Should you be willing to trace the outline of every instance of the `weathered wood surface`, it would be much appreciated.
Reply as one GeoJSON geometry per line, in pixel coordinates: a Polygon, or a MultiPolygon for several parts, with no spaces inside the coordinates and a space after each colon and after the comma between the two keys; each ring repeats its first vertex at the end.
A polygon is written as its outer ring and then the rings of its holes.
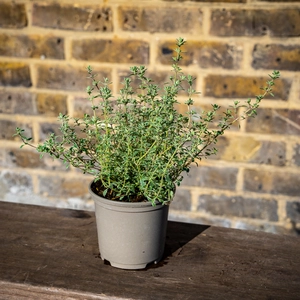
{"type": "Polygon", "coordinates": [[[199,299],[212,300],[256,299],[275,300],[300,299],[300,240],[296,237],[197,225],[174,222],[169,222],[167,236],[165,255],[163,261],[156,265],[149,266],[146,270],[136,271],[127,271],[113,268],[102,261],[99,257],[94,213],[89,212],[50,208],[0,202],[0,299],[156,299],[199,299]]]}

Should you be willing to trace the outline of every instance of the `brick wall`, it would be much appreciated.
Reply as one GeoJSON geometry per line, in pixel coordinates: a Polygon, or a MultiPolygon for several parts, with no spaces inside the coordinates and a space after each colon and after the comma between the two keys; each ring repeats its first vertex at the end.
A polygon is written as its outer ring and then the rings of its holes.
{"type": "Polygon", "coordinates": [[[85,101],[86,67],[90,63],[101,75],[112,78],[114,94],[118,92],[118,80],[128,72],[128,66],[135,64],[146,64],[153,77],[163,83],[168,74],[171,51],[175,38],[181,36],[188,40],[184,69],[197,77],[196,88],[203,93],[196,99],[196,109],[202,109],[215,102],[221,105],[231,104],[232,99],[242,100],[259,93],[259,88],[273,69],[279,69],[283,75],[276,88],[276,97],[265,100],[259,110],[257,118],[242,123],[240,128],[234,127],[218,143],[219,151],[218,155],[202,162],[200,168],[193,168],[179,189],[171,208],[171,217],[178,220],[246,229],[264,230],[270,232],[296,234],[300,232],[300,51],[300,1],[260,0],[137,1],[109,0],[72,1],[68,0],[54,1],[21,0],[15,1],[0,0],[0,198],[4,200],[76,208],[93,208],[92,203],[87,193],[87,184],[91,179],[73,169],[66,170],[62,164],[47,157],[40,160],[39,155],[29,148],[19,149],[20,142],[12,137],[16,126],[23,126],[33,137],[35,143],[43,140],[50,132],[57,131],[57,116],[60,111],[77,117],[88,109],[85,101]]]}

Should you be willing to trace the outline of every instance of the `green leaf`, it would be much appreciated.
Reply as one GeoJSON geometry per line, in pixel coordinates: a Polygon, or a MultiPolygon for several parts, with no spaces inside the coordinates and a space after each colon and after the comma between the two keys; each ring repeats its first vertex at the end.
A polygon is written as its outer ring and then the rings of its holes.
{"type": "Polygon", "coordinates": [[[105,189],[103,192],[103,197],[106,197],[108,190],[109,189],[105,189]]]}

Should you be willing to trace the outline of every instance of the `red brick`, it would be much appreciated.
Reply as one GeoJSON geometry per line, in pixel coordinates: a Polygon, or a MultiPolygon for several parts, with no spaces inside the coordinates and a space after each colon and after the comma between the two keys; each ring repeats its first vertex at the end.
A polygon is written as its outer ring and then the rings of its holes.
{"type": "MultiPolygon", "coordinates": [[[[186,66],[193,64],[195,64],[203,68],[213,68],[236,69],[240,69],[240,64],[242,60],[243,52],[242,47],[236,44],[230,43],[225,43],[214,41],[202,41],[200,42],[188,41],[186,45],[182,48],[184,52],[183,57],[184,57],[181,63],[186,66]]],[[[169,65],[172,61],[172,56],[175,56],[174,47],[175,49],[174,41],[170,42],[165,42],[160,44],[159,47],[158,61],[163,64],[167,64],[169,65]]]]}
{"type": "Polygon", "coordinates": [[[252,57],[253,55],[252,67],[256,69],[274,69],[279,70],[300,71],[300,45],[290,45],[270,44],[264,45],[256,44],[253,50],[252,57]]]}
{"type": "MultiPolygon", "coordinates": [[[[40,64],[42,65],[37,65],[37,87],[42,88],[53,89],[57,89],[73,91],[85,91],[87,86],[91,84],[91,81],[87,77],[87,72],[85,68],[79,68],[68,65],[63,66],[57,65],[44,65],[40,64]]],[[[101,67],[101,71],[95,69],[96,73],[98,73],[99,78],[107,77],[111,78],[110,70],[101,67]]]]}
{"type": "Polygon", "coordinates": [[[81,39],[73,42],[72,49],[72,56],[76,59],[89,61],[93,61],[113,63],[125,63],[144,64],[148,64],[149,58],[149,46],[147,42],[136,40],[131,40],[115,39],[111,40],[101,39],[98,40],[94,39],[81,39]]]}
{"type": "MultiPolygon", "coordinates": [[[[206,96],[218,98],[253,98],[257,95],[261,94],[262,92],[260,88],[266,85],[266,81],[270,79],[267,77],[243,77],[227,75],[208,75],[204,80],[205,84],[204,91],[204,95],[206,96]]],[[[273,89],[274,97],[268,95],[265,99],[276,100],[274,99],[286,100],[288,99],[289,93],[291,86],[291,79],[278,79],[273,89]]]]}
{"type": "Polygon", "coordinates": [[[182,7],[172,7],[120,7],[118,11],[119,17],[119,22],[122,29],[126,31],[132,31],[136,32],[141,31],[146,31],[151,33],[160,32],[169,33],[173,32],[180,33],[202,33],[202,11],[198,9],[186,7],[183,10],[182,7]]]}
{"type": "Polygon", "coordinates": [[[293,152],[292,163],[297,166],[300,166],[300,143],[296,143],[298,144],[295,144],[293,148],[293,152]]]}
{"type": "Polygon", "coordinates": [[[32,85],[31,80],[29,67],[27,64],[14,62],[0,62],[0,86],[20,86],[29,87],[32,85]]]}
{"type": "Polygon", "coordinates": [[[0,198],[3,199],[7,196],[12,194],[17,196],[18,201],[21,202],[23,198],[24,195],[32,194],[33,192],[33,186],[32,177],[28,174],[24,172],[14,172],[6,170],[2,170],[1,172],[0,170],[0,187],[1,185],[0,194],[0,198]]]}
{"type": "Polygon", "coordinates": [[[67,105],[66,101],[67,97],[66,95],[54,94],[43,94],[45,93],[38,94],[27,92],[18,92],[5,90],[0,92],[0,113],[9,114],[35,115],[56,116],[60,113],[67,114],[67,105]]]}
{"type": "Polygon", "coordinates": [[[210,188],[221,189],[235,190],[236,183],[236,179],[238,170],[237,168],[215,167],[199,166],[201,167],[191,167],[190,172],[187,174],[184,173],[184,179],[182,182],[182,186],[194,186],[210,188]]]}
{"type": "Polygon", "coordinates": [[[28,168],[50,170],[60,170],[64,171],[66,168],[61,161],[56,160],[46,155],[41,159],[40,157],[40,153],[27,147],[20,149],[21,148],[13,149],[11,148],[5,149],[6,155],[6,159],[2,167],[16,168],[14,167],[21,168],[28,168]]]}
{"type": "Polygon", "coordinates": [[[300,174],[287,172],[283,172],[264,170],[258,170],[246,169],[244,172],[244,190],[253,192],[262,193],[269,193],[277,195],[280,194],[290,196],[299,196],[300,192],[300,174]]]}
{"type": "Polygon", "coordinates": [[[249,132],[268,134],[272,134],[293,135],[300,136],[300,110],[278,109],[271,109],[259,108],[257,111],[257,115],[255,118],[251,118],[247,119],[246,127],[246,131],[249,132]]]}
{"type": "Polygon", "coordinates": [[[300,223],[300,201],[295,201],[291,202],[287,202],[286,207],[287,217],[291,219],[292,221],[300,223]]]}
{"type": "Polygon", "coordinates": [[[86,179],[78,178],[72,178],[74,179],[64,177],[54,176],[38,176],[39,186],[39,193],[42,195],[54,197],[82,197],[88,194],[88,186],[91,181],[90,177],[86,175],[86,179]]]}
{"type": "Polygon", "coordinates": [[[46,122],[40,124],[39,137],[39,142],[43,142],[45,139],[49,138],[49,135],[53,133],[57,136],[61,136],[61,132],[59,128],[60,128],[60,124],[59,122],[53,123],[46,122]]]}
{"type": "MultiPolygon", "coordinates": [[[[258,0],[256,1],[267,2],[287,2],[287,0],[258,0]]],[[[300,2],[300,0],[288,0],[288,2],[300,2]]]]}
{"type": "Polygon", "coordinates": [[[30,137],[32,136],[32,129],[30,125],[14,121],[10,120],[0,120],[0,129],[1,127],[0,136],[0,141],[1,139],[6,140],[11,140],[20,141],[20,146],[21,144],[21,140],[17,137],[12,136],[14,135],[16,131],[16,127],[22,128],[25,130],[24,134],[30,137]]]}
{"type": "MultiPolygon", "coordinates": [[[[186,2],[184,1],[198,2],[215,3],[246,3],[247,0],[165,0],[163,1],[172,2],[186,2]]],[[[271,1],[272,1],[272,0],[268,0],[271,1]]],[[[275,1],[277,0],[274,0],[275,1]]]]}
{"type": "Polygon", "coordinates": [[[75,97],[72,102],[73,104],[73,110],[74,112],[73,117],[82,118],[83,115],[86,114],[92,115],[93,111],[91,107],[91,104],[87,97],[84,98],[80,97],[75,97]]]}
{"type": "Polygon", "coordinates": [[[227,9],[216,9],[212,11],[210,34],[220,36],[261,36],[266,35],[282,37],[295,37],[300,35],[300,25],[299,10],[298,8],[292,9],[270,9],[266,10],[260,9],[251,10],[239,9],[227,9]]]}
{"type": "Polygon", "coordinates": [[[49,4],[33,4],[32,21],[34,26],[49,28],[70,30],[77,31],[94,31],[109,32],[113,31],[112,12],[110,7],[102,7],[98,5],[93,6],[77,5],[79,4],[66,5],[55,3],[49,4]]]}
{"type": "MultiPolygon", "coordinates": [[[[55,134],[56,138],[57,136],[57,141],[61,142],[62,140],[62,133],[60,129],[61,128],[61,124],[58,120],[57,122],[44,122],[39,124],[39,138],[38,142],[42,143],[47,139],[49,138],[50,134],[55,134]]],[[[85,134],[83,133],[76,127],[75,129],[75,133],[80,137],[85,137],[85,134]]],[[[82,115],[78,117],[83,117],[82,115]]]]}
{"type": "Polygon", "coordinates": [[[179,210],[190,211],[191,209],[191,196],[190,191],[182,188],[177,188],[174,198],[171,204],[171,208],[174,210],[179,210]]]}
{"type": "Polygon", "coordinates": [[[17,4],[12,1],[11,0],[12,4],[8,2],[0,3],[0,27],[4,28],[15,29],[23,28],[27,26],[27,20],[26,9],[24,4],[17,4]]]}
{"type": "Polygon", "coordinates": [[[22,92],[7,91],[3,90],[5,91],[0,91],[0,113],[7,114],[23,114],[28,115],[35,114],[35,110],[34,99],[35,95],[31,93],[27,92],[22,92]]]}
{"type": "Polygon", "coordinates": [[[60,37],[47,36],[37,35],[16,35],[0,34],[0,55],[3,56],[24,57],[27,58],[39,58],[46,59],[44,58],[60,59],[64,59],[64,39],[60,37]]]}
{"type": "Polygon", "coordinates": [[[218,149],[217,155],[210,156],[209,159],[222,160],[229,161],[244,162],[269,165],[282,166],[286,165],[286,144],[283,142],[276,142],[264,140],[263,141],[255,139],[256,138],[245,136],[235,136],[233,137],[223,136],[218,139],[218,143],[214,146],[218,149]]]}
{"type": "Polygon", "coordinates": [[[203,194],[198,197],[198,203],[197,210],[204,210],[204,211],[214,215],[225,216],[237,217],[242,218],[247,218],[267,220],[272,221],[278,221],[277,208],[278,208],[277,201],[274,199],[253,198],[240,196],[212,195],[213,194],[203,194]]]}
{"type": "Polygon", "coordinates": [[[36,97],[36,107],[38,115],[51,116],[49,117],[58,116],[60,112],[61,113],[63,114],[67,114],[67,97],[66,95],[54,94],[38,94],[36,97]]]}

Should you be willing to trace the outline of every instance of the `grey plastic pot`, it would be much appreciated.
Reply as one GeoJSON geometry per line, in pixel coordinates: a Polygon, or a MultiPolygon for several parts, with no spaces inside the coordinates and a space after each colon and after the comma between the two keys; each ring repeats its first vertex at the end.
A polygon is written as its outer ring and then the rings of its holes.
{"type": "Polygon", "coordinates": [[[124,269],[143,269],[150,263],[157,262],[162,258],[164,250],[166,232],[169,206],[159,204],[152,206],[150,202],[144,202],[132,203],[108,200],[99,196],[94,193],[91,187],[93,183],[90,184],[89,191],[95,203],[95,209],[99,249],[101,258],[110,262],[111,266],[124,269]]]}

